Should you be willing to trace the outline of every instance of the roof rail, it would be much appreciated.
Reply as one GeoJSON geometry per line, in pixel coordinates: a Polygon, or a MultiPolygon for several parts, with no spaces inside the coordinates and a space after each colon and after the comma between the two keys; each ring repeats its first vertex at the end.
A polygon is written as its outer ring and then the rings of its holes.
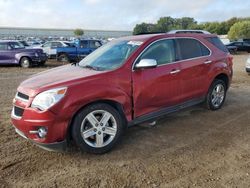
{"type": "Polygon", "coordinates": [[[171,34],[187,33],[191,33],[204,34],[212,34],[210,32],[203,30],[172,30],[166,33],[171,34]]]}
{"type": "Polygon", "coordinates": [[[134,35],[140,35],[153,34],[162,34],[166,32],[142,32],[134,35]]]}

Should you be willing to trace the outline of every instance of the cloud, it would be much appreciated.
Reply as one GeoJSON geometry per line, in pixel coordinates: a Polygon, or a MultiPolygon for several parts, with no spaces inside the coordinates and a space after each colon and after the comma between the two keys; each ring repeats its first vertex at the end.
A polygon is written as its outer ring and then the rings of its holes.
{"type": "Polygon", "coordinates": [[[174,1],[170,0],[133,0],[122,1],[114,0],[61,0],[0,0],[0,26],[31,27],[62,28],[76,28],[80,27],[86,29],[120,30],[132,30],[136,23],[149,22],[154,23],[161,17],[165,16],[180,17],[186,16],[193,17],[200,22],[209,21],[221,21],[235,16],[242,17],[250,16],[250,10],[249,12],[250,2],[248,1],[234,0],[220,0],[222,1],[210,0],[194,1],[178,0],[174,1]]]}

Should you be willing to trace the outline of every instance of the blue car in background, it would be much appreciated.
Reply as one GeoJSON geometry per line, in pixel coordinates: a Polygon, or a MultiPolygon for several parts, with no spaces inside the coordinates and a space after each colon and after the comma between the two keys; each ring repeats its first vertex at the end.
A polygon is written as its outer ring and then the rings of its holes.
{"type": "Polygon", "coordinates": [[[56,49],[57,53],[57,60],[63,62],[75,62],[79,61],[88,55],[101,46],[102,46],[102,44],[101,40],[89,39],[80,39],[76,41],[75,46],[60,47],[56,49]]]}

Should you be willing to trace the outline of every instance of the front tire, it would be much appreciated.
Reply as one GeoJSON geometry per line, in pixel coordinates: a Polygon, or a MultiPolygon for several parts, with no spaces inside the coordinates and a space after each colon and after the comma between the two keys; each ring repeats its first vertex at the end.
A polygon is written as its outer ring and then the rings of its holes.
{"type": "Polygon", "coordinates": [[[20,63],[21,67],[26,68],[32,67],[31,66],[31,60],[29,58],[25,57],[23,57],[22,59],[21,57],[20,63]]]}
{"type": "Polygon", "coordinates": [[[73,139],[78,147],[83,151],[91,153],[100,154],[105,153],[109,151],[120,141],[122,136],[124,132],[124,126],[125,128],[124,122],[121,116],[118,111],[111,106],[103,103],[94,104],[87,107],[80,111],[76,116],[73,122],[72,135],[73,139]]]}
{"type": "Polygon", "coordinates": [[[69,59],[67,54],[64,53],[59,55],[57,60],[60,62],[67,63],[69,62],[69,59]]]}
{"type": "Polygon", "coordinates": [[[39,63],[39,66],[45,66],[46,61],[43,61],[39,63]]]}
{"type": "Polygon", "coordinates": [[[214,111],[219,109],[223,106],[226,96],[227,89],[226,86],[225,82],[223,80],[215,79],[213,83],[212,83],[210,87],[206,98],[206,102],[207,108],[214,111]]]}

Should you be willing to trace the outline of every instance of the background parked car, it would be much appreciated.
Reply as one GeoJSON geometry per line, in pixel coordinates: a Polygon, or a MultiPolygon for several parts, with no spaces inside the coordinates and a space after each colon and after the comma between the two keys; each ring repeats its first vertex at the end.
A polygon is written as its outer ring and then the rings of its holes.
{"type": "Polygon", "coordinates": [[[41,43],[37,41],[27,41],[28,45],[31,46],[38,46],[42,44],[43,43],[41,43]]]}
{"type": "Polygon", "coordinates": [[[35,46],[34,48],[41,48],[44,52],[45,53],[47,54],[48,58],[56,58],[57,52],[57,48],[70,47],[75,47],[74,44],[74,43],[67,41],[49,41],[39,46],[35,46]]]}
{"type": "Polygon", "coordinates": [[[250,56],[247,60],[246,65],[246,71],[249,75],[250,73],[250,56]]]}
{"type": "Polygon", "coordinates": [[[16,64],[26,68],[30,67],[35,64],[38,65],[44,65],[47,59],[47,57],[45,53],[40,49],[27,49],[22,46],[20,42],[14,41],[0,41],[0,64],[16,64]]]}
{"type": "Polygon", "coordinates": [[[18,40],[18,42],[20,42],[25,48],[29,48],[31,46],[24,40],[18,40]]]}
{"type": "Polygon", "coordinates": [[[230,48],[237,47],[237,51],[245,51],[249,53],[250,53],[250,42],[246,41],[235,41],[237,42],[232,42],[226,45],[228,49],[230,46],[230,48]]]}
{"type": "Polygon", "coordinates": [[[236,48],[238,47],[231,45],[233,46],[226,46],[228,50],[231,54],[236,54],[238,49],[236,48]]]}
{"type": "Polygon", "coordinates": [[[88,55],[101,46],[102,46],[102,42],[100,40],[88,39],[83,39],[76,41],[75,46],[57,48],[57,59],[58,61],[67,62],[71,62],[78,61],[82,59],[88,55]]]}

